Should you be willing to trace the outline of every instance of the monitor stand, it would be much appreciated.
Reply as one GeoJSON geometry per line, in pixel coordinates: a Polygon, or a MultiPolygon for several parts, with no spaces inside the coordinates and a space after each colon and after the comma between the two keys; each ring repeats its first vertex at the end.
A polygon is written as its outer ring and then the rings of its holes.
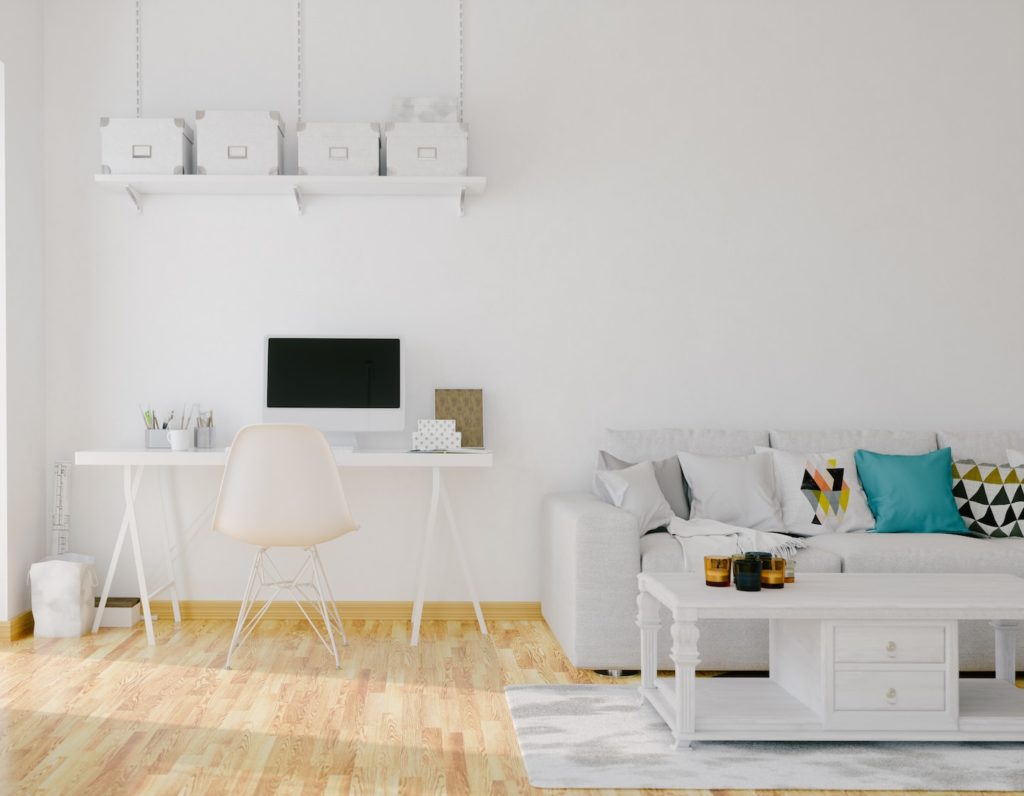
{"type": "Polygon", "coordinates": [[[324,434],[329,444],[334,451],[349,452],[356,450],[358,446],[356,434],[351,432],[326,431],[324,434]]]}

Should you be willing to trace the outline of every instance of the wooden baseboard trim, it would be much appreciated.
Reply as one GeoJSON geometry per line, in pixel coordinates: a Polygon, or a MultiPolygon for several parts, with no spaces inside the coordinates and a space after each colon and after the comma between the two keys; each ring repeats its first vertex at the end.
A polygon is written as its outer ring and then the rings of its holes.
{"type": "Polygon", "coordinates": [[[26,611],[13,619],[8,621],[0,621],[0,643],[6,643],[8,644],[31,635],[34,625],[34,619],[31,611],[26,611]]]}
{"type": "MultiPolygon", "coordinates": [[[[337,606],[342,619],[361,620],[409,620],[412,612],[412,602],[338,601],[337,606]]],[[[184,600],[180,604],[182,619],[207,620],[236,620],[242,603],[236,601],[184,600]]],[[[542,618],[540,602],[482,602],[481,606],[485,619],[500,621],[533,620],[542,618]]],[[[423,620],[470,621],[476,619],[471,602],[428,602],[424,604],[423,620]]],[[[272,605],[264,616],[268,619],[301,619],[302,615],[295,603],[280,601],[272,605]]],[[[161,600],[151,602],[152,611],[162,617],[172,617],[171,601],[161,600]]],[[[312,604],[308,604],[307,610],[314,610],[312,604]]]]}

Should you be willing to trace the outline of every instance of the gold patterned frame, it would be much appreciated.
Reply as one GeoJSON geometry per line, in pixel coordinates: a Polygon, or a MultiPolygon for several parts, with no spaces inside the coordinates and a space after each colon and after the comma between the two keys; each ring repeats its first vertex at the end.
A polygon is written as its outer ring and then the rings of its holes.
{"type": "Polygon", "coordinates": [[[456,430],[462,433],[462,447],[483,447],[483,428],[482,389],[435,389],[435,419],[454,419],[456,423],[456,430]]]}

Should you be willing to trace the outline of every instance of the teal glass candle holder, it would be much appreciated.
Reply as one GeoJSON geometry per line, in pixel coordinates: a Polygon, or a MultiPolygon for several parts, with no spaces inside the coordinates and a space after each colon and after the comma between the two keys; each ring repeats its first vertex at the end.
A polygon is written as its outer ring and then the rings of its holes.
{"type": "Polygon", "coordinates": [[[737,559],[733,562],[733,580],[738,591],[752,592],[761,590],[762,562],[760,558],[749,558],[737,559]]]}

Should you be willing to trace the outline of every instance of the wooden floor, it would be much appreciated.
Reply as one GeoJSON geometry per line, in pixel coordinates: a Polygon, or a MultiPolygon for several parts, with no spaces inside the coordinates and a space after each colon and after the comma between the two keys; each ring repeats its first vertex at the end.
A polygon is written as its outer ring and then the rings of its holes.
{"type": "Polygon", "coordinates": [[[352,622],[340,672],[302,623],[267,621],[237,657],[233,671],[221,669],[232,626],[226,621],[187,621],[178,629],[168,622],[158,622],[158,647],[148,648],[141,630],[105,630],[100,635],[72,640],[27,639],[0,650],[0,792],[75,794],[194,794],[418,793],[487,794],[554,793],[529,787],[502,690],[507,684],[611,682],[569,666],[543,621],[493,622],[489,639],[468,622],[426,622],[420,647],[409,648],[407,622],[352,622]]]}

